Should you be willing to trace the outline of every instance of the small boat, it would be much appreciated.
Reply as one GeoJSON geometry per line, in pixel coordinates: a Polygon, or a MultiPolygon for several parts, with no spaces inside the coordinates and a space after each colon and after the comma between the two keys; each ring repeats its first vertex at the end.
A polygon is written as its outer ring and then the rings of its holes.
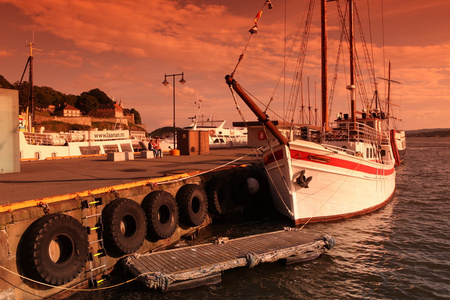
{"type": "MultiPolygon", "coordinates": [[[[381,108],[381,101],[367,101],[361,111],[356,112],[356,92],[359,85],[357,81],[355,68],[356,64],[355,59],[354,23],[353,16],[355,0],[347,0],[348,17],[340,16],[343,32],[348,32],[347,36],[350,55],[350,75],[348,89],[350,94],[351,110],[349,114],[340,113],[334,122],[329,122],[329,102],[327,88],[326,0],[321,0],[322,11],[322,120],[319,131],[310,131],[308,126],[291,124],[290,132],[286,134],[278,129],[267,116],[266,111],[262,111],[239,83],[235,79],[235,71],[243,57],[243,53],[231,75],[226,75],[226,82],[242,99],[253,112],[265,129],[275,137],[275,143],[270,141],[261,156],[267,173],[275,208],[293,221],[297,225],[310,222],[327,221],[349,217],[373,211],[385,205],[393,196],[396,186],[395,179],[396,175],[394,154],[391,145],[393,141],[390,136],[386,113],[381,108]],[[345,26],[344,20],[349,21],[349,27],[345,26]],[[307,137],[300,133],[308,131],[307,137]]],[[[262,13],[258,13],[255,25],[250,31],[251,35],[256,33],[258,20],[262,13]]],[[[312,12],[310,8],[305,27],[311,24],[312,12]]],[[[340,14],[339,1],[336,1],[340,14]]],[[[271,6],[270,0],[265,2],[271,6]]],[[[292,112],[298,111],[291,108],[292,112]]]]}

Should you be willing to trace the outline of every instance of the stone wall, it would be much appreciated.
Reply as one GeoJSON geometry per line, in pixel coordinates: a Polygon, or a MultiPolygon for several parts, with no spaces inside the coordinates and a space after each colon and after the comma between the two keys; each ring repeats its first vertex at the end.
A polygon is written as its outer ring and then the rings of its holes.
{"type": "MultiPolygon", "coordinates": [[[[35,121],[37,122],[52,121],[58,121],[71,124],[76,124],[83,125],[92,126],[92,122],[110,122],[115,123],[116,121],[115,119],[107,118],[98,118],[86,116],[74,117],[69,117],[49,116],[35,115],[35,121]]],[[[122,124],[128,126],[130,122],[134,118],[132,118],[128,116],[124,116],[123,118],[117,120],[117,122],[122,124]]]]}
{"type": "MultiPolygon", "coordinates": [[[[20,278],[16,273],[23,274],[20,256],[24,241],[21,239],[25,231],[33,222],[47,214],[65,214],[73,217],[86,227],[93,228],[98,226],[99,217],[92,217],[102,213],[104,207],[109,203],[118,199],[130,199],[140,204],[147,195],[156,190],[164,190],[170,193],[175,197],[179,188],[185,184],[197,184],[205,188],[207,183],[214,178],[224,180],[235,174],[250,174],[252,168],[248,166],[241,166],[237,167],[230,167],[193,177],[188,176],[182,181],[172,181],[181,175],[163,178],[156,178],[152,181],[127,184],[71,194],[45,198],[40,202],[33,200],[12,204],[18,207],[0,212],[0,267],[0,299],[22,300],[39,299],[50,297],[61,298],[56,295],[62,291],[56,288],[49,288],[20,278]]],[[[121,257],[110,256],[107,250],[105,258],[95,257],[91,263],[86,262],[84,269],[75,279],[62,286],[66,288],[75,287],[87,287],[91,274],[89,270],[93,267],[93,277],[99,279],[103,273],[102,264],[106,263],[107,269],[111,270],[121,257]]],[[[212,215],[208,214],[207,218],[200,226],[190,227],[180,224],[173,235],[168,238],[155,241],[146,239],[137,253],[144,253],[158,249],[163,249],[181,239],[182,236],[194,236],[199,230],[212,222],[212,215]]],[[[98,253],[100,246],[96,241],[98,237],[95,231],[88,235],[91,253],[98,253]]]]}

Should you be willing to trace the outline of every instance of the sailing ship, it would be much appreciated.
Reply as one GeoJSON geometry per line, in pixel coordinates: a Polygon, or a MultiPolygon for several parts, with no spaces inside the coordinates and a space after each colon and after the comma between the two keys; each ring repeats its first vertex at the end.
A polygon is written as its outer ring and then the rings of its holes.
{"type": "MultiPolygon", "coordinates": [[[[322,122],[320,131],[310,130],[308,126],[296,126],[292,122],[290,133],[285,135],[274,125],[267,115],[266,111],[262,111],[240,84],[234,79],[236,69],[226,77],[226,82],[234,92],[238,94],[256,116],[265,129],[275,137],[276,143],[269,142],[262,154],[263,164],[267,173],[275,208],[288,217],[297,225],[312,222],[335,220],[370,212],[382,207],[394,196],[396,175],[395,163],[386,113],[381,108],[381,104],[374,107],[368,105],[360,111],[356,110],[356,101],[357,80],[355,74],[355,49],[353,12],[355,0],[346,0],[348,4],[348,40],[350,56],[350,83],[347,87],[351,100],[351,110],[349,114],[340,113],[334,122],[329,122],[329,114],[327,84],[327,71],[326,0],[321,0],[322,46],[322,122]],[[307,138],[300,133],[308,131],[307,138]]],[[[255,34],[260,12],[250,33],[255,34]]],[[[342,24],[346,24],[345,17],[341,16],[342,24]]],[[[271,8],[270,0],[265,3],[271,8]]],[[[308,19],[305,24],[311,23],[308,19]]]]}

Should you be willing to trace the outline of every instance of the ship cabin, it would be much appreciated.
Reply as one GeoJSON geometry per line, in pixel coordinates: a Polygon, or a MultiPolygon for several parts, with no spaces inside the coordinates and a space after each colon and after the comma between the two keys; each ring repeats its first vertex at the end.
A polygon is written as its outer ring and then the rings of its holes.
{"type": "Polygon", "coordinates": [[[384,112],[378,110],[374,110],[369,113],[363,112],[357,112],[356,122],[352,121],[348,114],[338,114],[337,119],[329,125],[330,130],[324,134],[324,144],[340,152],[345,151],[343,152],[367,159],[377,161],[386,160],[390,157],[389,140],[389,132],[386,127],[386,116],[384,112]]]}

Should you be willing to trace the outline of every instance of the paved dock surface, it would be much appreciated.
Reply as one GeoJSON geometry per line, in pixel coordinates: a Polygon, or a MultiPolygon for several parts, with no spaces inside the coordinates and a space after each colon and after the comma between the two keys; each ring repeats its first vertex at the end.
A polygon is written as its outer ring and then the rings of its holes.
{"type": "Polygon", "coordinates": [[[136,156],[135,160],[125,161],[107,161],[106,156],[35,161],[29,161],[21,162],[21,172],[0,174],[0,205],[15,203],[28,200],[32,200],[78,192],[127,183],[141,181],[153,178],[162,177],[198,171],[204,171],[219,167],[239,158],[244,157],[230,165],[239,165],[255,162],[255,153],[249,148],[235,148],[233,149],[211,149],[210,154],[191,156],[176,156],[166,155],[162,158],[142,159],[136,156]]]}

